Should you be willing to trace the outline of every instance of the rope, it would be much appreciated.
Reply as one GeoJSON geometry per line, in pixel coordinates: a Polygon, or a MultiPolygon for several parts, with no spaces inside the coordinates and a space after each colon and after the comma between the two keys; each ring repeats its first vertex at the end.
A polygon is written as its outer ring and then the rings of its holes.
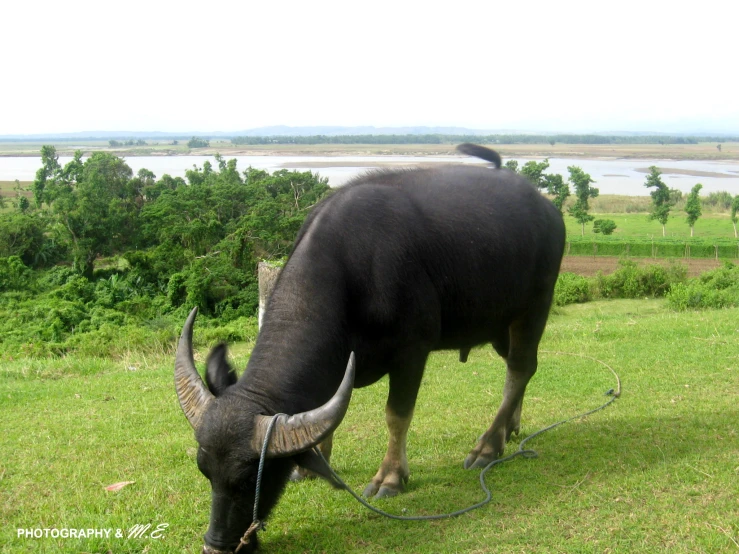
{"type": "Polygon", "coordinates": [[[585,355],[562,352],[555,352],[543,350],[539,352],[560,355],[570,355],[577,356],[595,361],[601,364],[611,371],[616,379],[616,390],[612,389],[607,390],[605,395],[610,397],[608,401],[596,408],[560,421],[541,429],[522,440],[517,451],[507,456],[491,461],[486,467],[481,470],[479,478],[481,487],[485,494],[485,498],[478,503],[450,513],[442,514],[415,516],[401,516],[384,511],[370,504],[346,484],[331,467],[318,447],[313,449],[323,461],[326,467],[334,479],[361,504],[371,511],[391,519],[406,521],[419,521],[445,519],[455,517],[479,508],[490,502],[492,498],[492,494],[485,482],[485,474],[496,465],[509,461],[519,456],[527,458],[537,458],[539,453],[530,449],[524,449],[524,445],[530,440],[546,432],[571,421],[585,417],[604,409],[614,402],[621,394],[621,382],[619,377],[609,365],[595,358],[585,355]]]}
{"type": "Polygon", "coordinates": [[[279,413],[274,415],[270,421],[266,431],[262,447],[258,469],[254,503],[252,523],[240,540],[239,544],[233,553],[236,554],[244,546],[249,544],[251,535],[264,528],[264,522],[260,521],[258,517],[258,507],[261,490],[261,485],[263,469],[270,438],[275,424],[279,415],[287,415],[279,413]]]}
{"type": "MultiPolygon", "coordinates": [[[[387,512],[371,505],[346,484],[333,469],[323,455],[319,448],[314,447],[313,451],[319,456],[334,479],[361,504],[370,510],[378,514],[391,519],[405,521],[419,521],[445,519],[455,517],[479,508],[490,502],[492,498],[492,494],[485,481],[485,474],[496,465],[509,461],[519,456],[526,458],[538,458],[538,452],[523,447],[527,442],[540,435],[559,426],[574,420],[583,418],[604,409],[614,402],[621,394],[621,381],[616,372],[606,363],[590,356],[572,353],[541,350],[542,353],[577,356],[597,362],[609,369],[616,379],[616,389],[610,389],[604,394],[610,397],[608,401],[596,408],[560,421],[541,429],[522,440],[517,451],[507,456],[491,461],[486,467],[481,470],[479,478],[481,487],[486,498],[475,504],[450,513],[442,514],[415,516],[401,516],[387,512]]],[[[252,534],[259,530],[264,528],[264,523],[258,519],[258,505],[260,494],[262,473],[267,450],[273,427],[279,415],[286,414],[277,414],[272,417],[266,432],[259,463],[252,524],[241,539],[235,553],[248,543],[252,534]]]]}

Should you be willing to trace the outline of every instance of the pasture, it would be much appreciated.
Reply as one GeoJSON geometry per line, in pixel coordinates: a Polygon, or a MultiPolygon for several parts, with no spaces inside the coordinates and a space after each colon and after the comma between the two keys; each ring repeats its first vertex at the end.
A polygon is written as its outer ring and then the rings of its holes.
{"type": "MultiPolygon", "coordinates": [[[[653,238],[656,242],[662,239],[662,226],[657,220],[648,220],[648,213],[634,213],[598,212],[594,210],[590,213],[597,219],[612,219],[618,226],[611,236],[615,238],[644,240],[653,238]]],[[[734,232],[729,213],[706,213],[695,222],[694,239],[727,239],[734,240],[734,232]]],[[[672,239],[690,239],[690,228],[686,220],[685,211],[673,209],[665,228],[666,233],[665,238],[672,239]]],[[[581,234],[580,224],[572,217],[565,213],[565,221],[568,237],[579,238],[581,234]]],[[[585,237],[601,239],[602,235],[592,233],[592,222],[585,225],[585,237]]]]}
{"type": "MultiPolygon", "coordinates": [[[[623,396],[606,410],[558,428],[527,443],[541,455],[536,459],[519,458],[490,470],[487,480],[494,496],[490,505],[458,518],[432,522],[397,522],[369,513],[346,493],[332,490],[323,482],[290,483],[261,538],[264,552],[394,552],[423,553],[452,552],[733,552],[739,545],[739,309],[677,313],[668,310],[663,300],[610,300],[559,308],[552,316],[543,340],[538,373],[530,383],[524,406],[521,437],[513,439],[506,452],[515,450],[520,439],[551,423],[601,405],[615,383],[612,374],[594,361],[553,352],[582,354],[603,360],[617,371],[623,383],[623,396]]],[[[0,368],[0,552],[199,552],[209,516],[210,488],[195,466],[195,439],[179,408],[173,386],[172,356],[146,357],[133,352],[118,360],[75,357],[8,360],[0,368]],[[113,529],[109,539],[18,538],[18,529],[113,529]],[[127,537],[132,526],[167,524],[160,538],[127,537]],[[135,481],[115,493],[103,487],[121,481],[135,481]]],[[[490,347],[473,351],[467,364],[459,364],[456,352],[435,353],[429,361],[408,443],[411,478],[406,495],[374,502],[383,509],[405,515],[447,512],[481,500],[477,471],[462,470],[462,461],[499,406],[504,375],[503,364],[490,347]]],[[[383,410],[388,383],[355,391],[347,417],[336,433],[333,466],[352,487],[361,490],[376,470],[387,445],[383,410]]],[[[251,343],[234,347],[235,366],[244,368],[251,343]]],[[[207,352],[201,348],[196,357],[201,366],[207,352]]]]}

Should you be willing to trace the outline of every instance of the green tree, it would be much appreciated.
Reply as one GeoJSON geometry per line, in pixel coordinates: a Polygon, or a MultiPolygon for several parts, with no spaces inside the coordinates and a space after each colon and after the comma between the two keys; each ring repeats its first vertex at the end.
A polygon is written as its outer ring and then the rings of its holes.
{"type": "Polygon", "coordinates": [[[39,212],[31,213],[24,213],[16,211],[0,214],[0,257],[19,256],[27,266],[36,265],[38,253],[43,251],[43,246],[46,239],[44,234],[46,229],[45,223],[41,218],[39,212]]]}
{"type": "Polygon", "coordinates": [[[158,192],[152,200],[146,202],[140,213],[143,247],[152,246],[155,250],[152,261],[135,260],[138,265],[159,268],[159,275],[166,274],[169,303],[174,306],[184,303],[199,305],[207,313],[219,314],[252,313],[257,301],[255,271],[258,260],[283,257],[289,253],[296,234],[310,207],[329,192],[326,179],[321,179],[311,173],[282,170],[272,174],[251,168],[240,174],[235,161],[216,156],[215,163],[205,162],[202,167],[186,171],[189,185],[165,175],[151,190],[158,192]]]}
{"type": "Polygon", "coordinates": [[[208,140],[196,137],[192,137],[187,144],[189,148],[201,148],[210,146],[208,140]]]}
{"type": "Polygon", "coordinates": [[[547,187],[546,177],[543,172],[550,166],[547,158],[542,162],[537,162],[532,160],[523,165],[520,171],[520,174],[528,178],[530,182],[540,189],[543,189],[547,187]]]}
{"type": "Polygon", "coordinates": [[[92,278],[94,260],[99,256],[122,250],[136,235],[133,217],[137,205],[131,197],[129,184],[133,172],[122,159],[105,152],[96,152],[82,165],[79,151],[73,160],[64,167],[51,195],[50,200],[60,238],[68,244],[74,258],[74,268],[85,277],[92,278]]]}
{"type": "Polygon", "coordinates": [[[544,175],[545,184],[548,194],[553,195],[552,202],[562,214],[563,212],[563,207],[566,200],[571,194],[569,186],[560,174],[544,175]]]}
{"type": "Polygon", "coordinates": [[[650,220],[658,220],[662,226],[663,238],[665,235],[665,228],[669,215],[672,204],[670,190],[661,179],[661,173],[656,166],[650,166],[650,171],[645,183],[645,187],[654,189],[649,193],[652,198],[652,208],[649,217],[650,220]]]}
{"type": "Polygon", "coordinates": [[[735,238],[737,238],[737,226],[739,207],[739,194],[734,197],[731,206],[731,212],[730,216],[733,224],[735,238]]]}
{"type": "Polygon", "coordinates": [[[690,236],[694,236],[694,227],[695,223],[702,214],[701,205],[699,194],[702,188],[702,184],[699,183],[694,186],[687,197],[685,208],[687,215],[687,221],[690,226],[690,236]]]}
{"type": "Polygon", "coordinates": [[[600,233],[604,235],[610,235],[614,232],[617,227],[615,221],[608,219],[596,219],[593,224],[593,233],[600,233]]]}
{"type": "Polygon", "coordinates": [[[568,166],[569,176],[569,180],[573,185],[575,189],[576,203],[568,209],[568,213],[578,221],[581,225],[581,235],[584,236],[584,231],[585,223],[592,221],[594,217],[588,214],[589,206],[589,199],[597,197],[599,193],[598,189],[590,186],[590,184],[595,182],[590,175],[582,171],[582,169],[576,166],[568,166]]]}
{"type": "Polygon", "coordinates": [[[518,161],[514,160],[508,160],[504,165],[504,167],[514,172],[514,173],[518,173],[518,161]]]}
{"type": "Polygon", "coordinates": [[[41,149],[42,167],[36,172],[36,176],[32,188],[36,207],[40,208],[43,202],[47,201],[45,195],[47,183],[57,178],[61,170],[56,151],[54,146],[48,145],[44,145],[41,149]]]}

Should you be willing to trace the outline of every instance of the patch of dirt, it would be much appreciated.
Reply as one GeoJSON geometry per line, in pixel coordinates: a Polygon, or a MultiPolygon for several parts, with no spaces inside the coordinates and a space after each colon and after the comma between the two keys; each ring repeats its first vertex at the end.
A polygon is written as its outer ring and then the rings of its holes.
{"type": "MultiPolygon", "coordinates": [[[[595,276],[600,270],[605,274],[613,273],[619,266],[620,257],[598,256],[564,256],[560,272],[569,272],[584,276],[595,276]]],[[[628,258],[641,266],[658,264],[667,266],[671,263],[678,263],[687,267],[689,277],[695,277],[707,271],[721,267],[722,261],[709,258],[696,258],[671,260],[664,258],[628,258]]],[[[734,260],[734,263],[739,263],[739,260],[734,260]]]]}

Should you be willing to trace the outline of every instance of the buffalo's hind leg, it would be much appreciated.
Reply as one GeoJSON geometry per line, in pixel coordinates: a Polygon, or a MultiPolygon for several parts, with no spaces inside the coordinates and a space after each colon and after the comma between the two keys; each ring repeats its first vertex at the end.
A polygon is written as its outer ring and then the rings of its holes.
{"type": "MultiPolygon", "coordinates": [[[[522,319],[514,322],[509,329],[509,337],[508,352],[506,356],[507,371],[503,394],[503,400],[490,428],[486,431],[477,444],[464,461],[464,467],[468,469],[484,467],[503,454],[505,443],[509,440],[512,433],[518,434],[520,427],[520,421],[523,399],[528,382],[537,370],[537,349],[546,324],[547,312],[543,316],[522,319]]],[[[498,354],[503,354],[495,344],[498,354]]]]}
{"type": "Polygon", "coordinates": [[[403,491],[409,477],[409,469],[407,461],[406,446],[407,433],[410,425],[426,359],[425,354],[421,360],[417,360],[398,371],[390,372],[389,377],[389,393],[385,411],[387,427],[389,432],[388,449],[378,471],[363,492],[363,496],[379,498],[394,496],[403,491]]]}

